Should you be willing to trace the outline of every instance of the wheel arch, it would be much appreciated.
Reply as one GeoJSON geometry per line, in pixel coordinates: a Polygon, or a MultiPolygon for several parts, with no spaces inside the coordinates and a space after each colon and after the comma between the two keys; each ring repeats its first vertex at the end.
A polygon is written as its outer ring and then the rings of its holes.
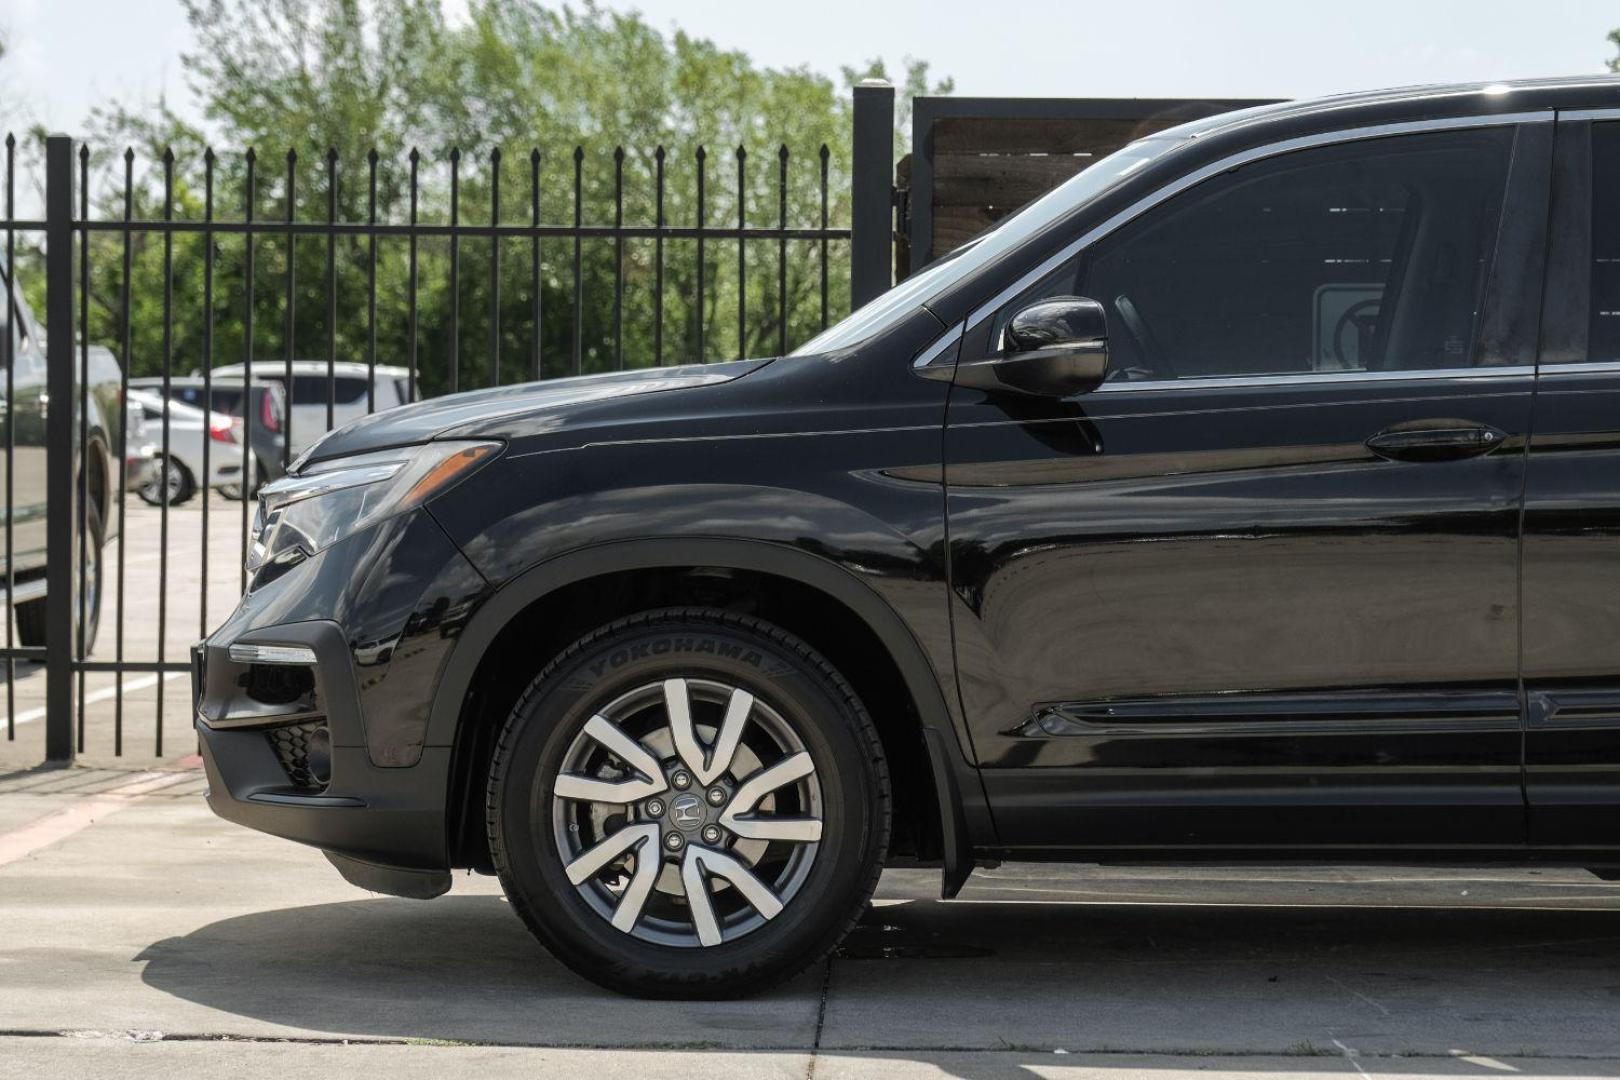
{"type": "MultiPolygon", "coordinates": [[[[711,569],[757,575],[792,582],[838,605],[870,632],[893,665],[914,708],[928,758],[929,788],[937,804],[944,893],[952,896],[971,869],[973,840],[967,823],[970,808],[976,821],[987,821],[980,782],[947,706],[944,687],[916,638],[899,614],[875,591],[839,565],[806,551],[769,541],[699,538],[674,540],[630,540],[610,542],[551,558],[509,581],[483,603],[464,628],[435,691],[427,736],[429,745],[456,746],[450,781],[447,829],[456,829],[457,803],[476,763],[462,748],[462,737],[477,711],[473,698],[481,664],[506,631],[525,615],[572,586],[630,573],[711,569]]],[[[453,832],[447,838],[453,851],[459,843],[453,832]]]]}

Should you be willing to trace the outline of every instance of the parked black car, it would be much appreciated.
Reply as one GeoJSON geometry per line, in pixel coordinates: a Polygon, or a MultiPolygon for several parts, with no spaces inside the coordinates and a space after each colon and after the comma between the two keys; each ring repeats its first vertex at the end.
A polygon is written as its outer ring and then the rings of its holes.
{"type": "MultiPolygon", "coordinates": [[[[46,646],[47,535],[47,420],[51,405],[47,387],[45,333],[24,297],[20,278],[12,289],[9,267],[0,262],[0,413],[0,530],[9,517],[10,549],[0,531],[0,592],[7,590],[16,625],[16,642],[25,648],[46,646]]],[[[121,528],[117,495],[121,478],[130,491],[144,483],[149,466],[132,436],[125,460],[119,460],[123,425],[128,422],[133,434],[139,430],[139,417],[130,418],[122,399],[120,366],[108,349],[92,345],[84,350],[83,363],[88,376],[82,395],[82,423],[74,423],[74,491],[83,493],[83,518],[74,522],[73,580],[83,597],[75,597],[73,643],[88,653],[95,643],[101,610],[103,549],[121,528]],[[82,569],[77,547],[83,538],[82,569]]],[[[80,401],[66,405],[80,414],[80,401]]]]}
{"type": "Polygon", "coordinates": [[[262,496],[247,597],[195,654],[199,724],[214,809],[226,818],[319,846],[355,884],[425,898],[449,888],[451,867],[497,872],[515,909],[557,957],[604,986],[652,995],[739,995],[802,969],[832,948],[859,915],[884,864],[939,863],[947,897],[982,860],[1552,862],[1612,873],[1620,864],[1620,80],[1588,79],[1382,92],[1260,108],[1200,121],[1136,141],[786,357],[499,388],[406,406],[335,431],[262,496]]]}
{"type": "MultiPolygon", "coordinates": [[[[202,376],[170,376],[169,397],[185,404],[244,419],[245,429],[240,439],[252,462],[252,490],[283,475],[286,456],[286,404],[280,384],[273,381],[256,382],[250,387],[238,378],[215,376],[206,382],[202,376]]],[[[130,387],[162,394],[164,380],[160,377],[143,377],[130,380],[130,387]]],[[[240,498],[240,488],[228,485],[220,490],[230,498],[240,498]]]]}

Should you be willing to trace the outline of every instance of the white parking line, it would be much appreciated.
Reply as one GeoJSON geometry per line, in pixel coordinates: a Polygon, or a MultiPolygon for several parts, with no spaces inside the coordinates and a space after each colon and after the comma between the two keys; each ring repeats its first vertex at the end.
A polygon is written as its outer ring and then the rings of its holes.
{"type": "MultiPolygon", "coordinates": [[[[126,681],[122,685],[122,692],[127,693],[151,687],[157,684],[160,678],[157,673],[143,675],[126,681]]],[[[83,699],[83,704],[88,705],[117,697],[121,691],[117,683],[86,694],[83,699]]],[[[14,719],[14,724],[21,725],[41,719],[46,715],[46,708],[42,706],[18,713],[14,719]]],[[[161,674],[164,682],[187,677],[187,672],[169,672],[161,674]]]]}

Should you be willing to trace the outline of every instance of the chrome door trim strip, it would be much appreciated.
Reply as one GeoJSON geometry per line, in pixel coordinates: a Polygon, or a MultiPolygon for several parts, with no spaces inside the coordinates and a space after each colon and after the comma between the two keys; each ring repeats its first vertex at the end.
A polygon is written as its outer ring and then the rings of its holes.
{"type": "Polygon", "coordinates": [[[1542,365],[1539,369],[1540,374],[1548,376],[1593,374],[1595,375],[1620,373],[1620,361],[1606,361],[1602,362],[1571,362],[1542,365]]]}
{"type": "Polygon", "coordinates": [[[1550,110],[1412,121],[1317,133],[1249,149],[1208,164],[1165,185],[1071,242],[976,309],[967,317],[965,329],[971,330],[991,316],[1004,305],[1086,247],[1158,204],[1214,175],[1251,162],[1306,148],[1396,135],[1445,130],[1504,126],[1553,121],[1555,113],[1550,110]]]}
{"type": "Polygon", "coordinates": [[[1474,383],[1506,378],[1522,378],[1533,376],[1536,370],[1531,364],[1489,368],[1465,368],[1386,371],[1355,371],[1306,374],[1271,374],[1265,375],[1107,382],[1093,390],[1091,394],[1149,391],[1197,390],[1266,387],[1277,387],[1446,380],[1474,383]]]}

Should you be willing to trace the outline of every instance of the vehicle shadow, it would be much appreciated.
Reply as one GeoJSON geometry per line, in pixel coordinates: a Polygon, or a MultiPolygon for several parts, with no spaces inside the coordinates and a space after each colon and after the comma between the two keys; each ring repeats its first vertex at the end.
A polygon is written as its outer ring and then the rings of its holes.
{"type": "Polygon", "coordinates": [[[1617,1064],[1581,1061],[1580,1076],[1620,1076],[1620,910],[1442,908],[1025,902],[891,899],[872,909],[831,964],[761,997],[733,1002],[642,1002],[611,995],[574,976],[537,946],[498,896],[450,896],[429,904],[381,898],[240,915],[150,945],[140,955],[147,985],[184,999],[301,1034],[524,1045],[798,1050],[929,1062],[949,1074],[961,1051],[1021,1051],[998,1061],[1021,1076],[1030,1062],[1053,1064],[1052,1052],[1271,1055],[1280,1074],[1343,1073],[1361,1057],[1377,1057],[1380,1073],[1463,1069],[1474,1058],[1613,1058],[1617,1064]]]}

